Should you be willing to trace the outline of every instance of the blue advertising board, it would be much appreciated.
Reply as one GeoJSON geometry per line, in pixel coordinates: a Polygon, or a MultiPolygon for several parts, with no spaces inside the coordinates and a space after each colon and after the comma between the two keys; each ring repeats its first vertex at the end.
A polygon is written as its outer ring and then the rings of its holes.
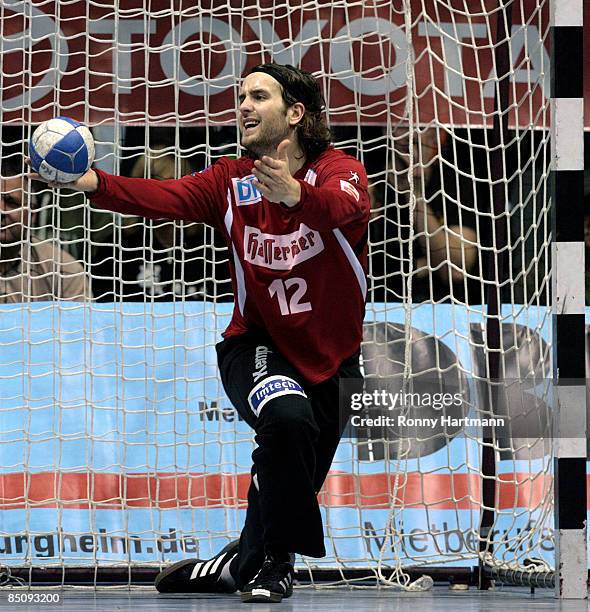
{"type": "MultiPolygon", "coordinates": [[[[108,304],[39,303],[0,306],[0,560],[9,564],[93,563],[174,561],[191,555],[206,558],[239,533],[244,516],[253,442],[251,430],[231,407],[218,379],[214,346],[229,321],[233,305],[204,303],[108,304]]],[[[326,524],[327,557],[316,562],[322,566],[360,567],[398,557],[404,562],[475,564],[476,534],[480,516],[480,441],[459,431],[454,436],[432,436],[437,442],[421,453],[392,454],[382,440],[343,438],[320,500],[326,524]]],[[[481,365],[482,312],[451,304],[412,306],[372,304],[366,313],[365,344],[374,349],[370,360],[363,349],[366,370],[376,357],[397,364],[407,344],[404,325],[410,324],[412,346],[427,338],[427,350],[421,354],[424,369],[453,363],[463,374],[471,407],[477,408],[478,394],[473,375],[481,365]]],[[[547,456],[524,457],[500,455],[497,470],[502,481],[496,524],[500,543],[495,550],[510,560],[526,554],[531,541],[537,544],[535,556],[553,560],[551,504],[542,502],[552,483],[547,456]],[[532,486],[527,474],[539,475],[532,486]]],[[[539,347],[541,369],[549,340],[550,317],[546,309],[511,307],[501,313],[508,341],[525,332],[539,347]]]]}

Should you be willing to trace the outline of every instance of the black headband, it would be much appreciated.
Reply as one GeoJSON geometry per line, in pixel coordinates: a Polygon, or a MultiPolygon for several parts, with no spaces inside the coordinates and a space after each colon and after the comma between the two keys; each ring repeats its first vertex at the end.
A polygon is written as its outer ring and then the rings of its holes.
{"type": "Polygon", "coordinates": [[[259,72],[267,74],[276,80],[282,87],[285,92],[297,101],[303,103],[306,109],[311,112],[321,112],[325,106],[324,100],[320,89],[313,76],[290,65],[281,65],[270,63],[262,64],[254,68],[250,73],[259,72]]]}

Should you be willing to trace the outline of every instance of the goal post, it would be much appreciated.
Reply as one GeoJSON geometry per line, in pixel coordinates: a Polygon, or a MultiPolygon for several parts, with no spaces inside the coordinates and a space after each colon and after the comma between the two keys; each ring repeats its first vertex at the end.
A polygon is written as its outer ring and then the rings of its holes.
{"type": "Polygon", "coordinates": [[[584,502],[587,498],[587,387],[584,361],[579,361],[585,353],[584,315],[585,299],[585,269],[583,228],[585,215],[584,206],[584,141],[583,40],[584,18],[582,2],[567,4],[556,2],[551,5],[552,81],[552,199],[553,205],[552,226],[554,347],[553,366],[558,401],[557,420],[558,436],[555,463],[555,521],[557,570],[555,584],[557,597],[586,600],[588,593],[587,509],[584,502]],[[576,435],[572,432],[584,432],[584,436],[576,435]]]}
{"type": "MultiPolygon", "coordinates": [[[[227,0],[201,2],[120,0],[54,3],[7,0],[0,8],[0,140],[3,159],[21,160],[34,125],[63,114],[90,125],[97,143],[97,167],[126,175],[167,178],[202,169],[223,155],[241,155],[235,121],[239,78],[264,60],[295,64],[313,73],[322,85],[335,144],[363,160],[371,183],[369,286],[362,355],[369,405],[356,411],[319,498],[325,523],[327,558],[297,560],[298,577],[311,583],[376,584],[420,591],[438,580],[488,588],[493,580],[556,588],[561,597],[584,597],[587,572],[586,535],[585,333],[583,289],[583,155],[580,149],[584,104],[581,78],[583,9],[581,1],[562,6],[555,0],[399,0],[296,3],[265,0],[238,10],[227,0]],[[554,475],[561,486],[553,495],[554,475]]],[[[198,224],[145,220],[98,211],[80,194],[39,189],[10,240],[0,232],[0,582],[28,587],[39,582],[147,584],[166,564],[188,557],[208,558],[240,533],[247,497],[253,434],[225,398],[216,367],[215,346],[232,313],[227,251],[210,229],[198,224]],[[62,299],[63,273],[37,255],[40,244],[53,253],[61,248],[78,260],[94,294],[88,301],[62,299]],[[32,300],[30,290],[44,260],[49,289],[32,300]],[[18,294],[14,279],[26,279],[18,294]]],[[[37,188],[25,179],[26,193],[37,188]]]]}

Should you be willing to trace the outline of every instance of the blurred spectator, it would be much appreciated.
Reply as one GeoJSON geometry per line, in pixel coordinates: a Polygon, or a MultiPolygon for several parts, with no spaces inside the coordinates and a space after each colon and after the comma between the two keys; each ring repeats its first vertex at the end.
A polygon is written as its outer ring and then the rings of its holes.
{"type": "Polygon", "coordinates": [[[0,174],[0,303],[11,303],[65,299],[82,301],[91,297],[86,275],[82,266],[69,254],[52,241],[39,239],[32,235],[31,231],[36,215],[36,195],[28,191],[25,184],[27,180],[21,163],[6,157],[1,163],[0,174]]]}
{"type": "Polygon", "coordinates": [[[459,159],[460,147],[454,137],[445,142],[447,134],[434,128],[415,132],[413,143],[413,162],[410,169],[409,142],[409,131],[395,130],[393,140],[393,161],[387,169],[385,179],[372,187],[373,218],[370,229],[372,294],[372,301],[400,302],[408,298],[410,277],[412,302],[454,300],[476,304],[482,302],[482,285],[478,268],[478,247],[481,241],[476,214],[476,194],[473,158],[467,155],[459,159]],[[413,224],[412,258],[410,260],[410,218],[413,224]],[[415,199],[413,211],[410,190],[412,186],[415,199]],[[413,180],[410,186],[410,170],[413,180]]]}
{"type": "MultiPolygon", "coordinates": [[[[216,246],[211,229],[202,224],[188,224],[166,220],[146,221],[138,217],[125,217],[120,231],[116,231],[112,243],[99,246],[94,253],[91,268],[93,291],[98,301],[138,301],[186,299],[198,300],[211,299],[232,301],[227,250],[224,246],[216,246]]],[[[133,177],[146,177],[162,180],[177,177],[175,156],[156,147],[147,168],[144,155],[137,160],[130,174],[133,177]]],[[[191,173],[189,164],[183,161],[180,168],[180,176],[191,173]]]]}
{"type": "Polygon", "coordinates": [[[547,276],[550,264],[550,250],[549,233],[551,225],[550,212],[550,161],[551,157],[548,134],[540,130],[522,130],[516,138],[511,138],[512,142],[517,141],[519,145],[513,145],[518,158],[510,160],[510,146],[503,152],[507,159],[507,167],[514,168],[509,186],[508,217],[509,258],[504,267],[505,273],[511,276],[510,286],[505,287],[503,301],[521,304],[548,304],[550,287],[547,276]]]}
{"type": "Polygon", "coordinates": [[[585,304],[590,307],[590,169],[585,170],[584,179],[584,231],[585,253],[585,304]]]}

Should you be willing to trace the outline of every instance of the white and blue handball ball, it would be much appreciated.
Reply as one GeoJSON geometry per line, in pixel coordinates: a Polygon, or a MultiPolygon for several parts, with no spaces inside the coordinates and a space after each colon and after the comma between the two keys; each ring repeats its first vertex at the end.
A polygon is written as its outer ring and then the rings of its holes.
{"type": "Polygon", "coordinates": [[[67,117],[58,117],[49,120],[39,125],[32,135],[29,142],[29,155],[32,167],[42,178],[50,182],[65,183],[73,182],[87,172],[94,160],[95,154],[95,146],[91,131],[84,125],[67,117]]]}

